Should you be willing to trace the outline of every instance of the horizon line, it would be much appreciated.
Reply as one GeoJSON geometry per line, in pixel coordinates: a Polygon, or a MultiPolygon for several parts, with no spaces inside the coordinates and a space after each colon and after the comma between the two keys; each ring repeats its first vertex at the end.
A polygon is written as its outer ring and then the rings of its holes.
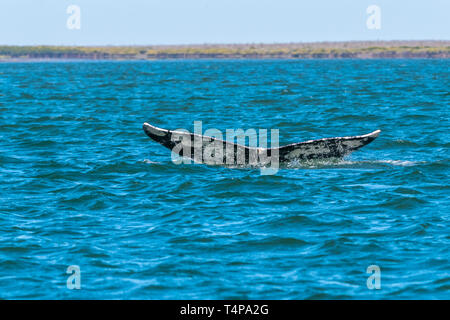
{"type": "Polygon", "coordinates": [[[450,39],[429,39],[411,40],[394,39],[390,40],[331,40],[333,41],[326,40],[310,41],[274,42],[217,42],[191,43],[169,44],[0,44],[0,46],[17,47],[49,46],[50,47],[54,46],[63,47],[145,47],[156,46],[160,47],[181,46],[224,46],[237,45],[235,46],[244,45],[288,45],[303,44],[301,45],[310,44],[323,44],[362,43],[395,43],[393,42],[412,43],[428,42],[437,43],[444,43],[448,42],[450,45],[450,39]]]}

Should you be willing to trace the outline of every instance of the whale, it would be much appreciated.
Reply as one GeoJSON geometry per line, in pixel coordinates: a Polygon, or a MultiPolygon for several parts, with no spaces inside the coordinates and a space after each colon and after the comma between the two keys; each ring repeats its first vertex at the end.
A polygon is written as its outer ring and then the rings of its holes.
{"type": "Polygon", "coordinates": [[[255,164],[266,165],[275,155],[280,163],[296,161],[331,159],[342,158],[374,141],[379,135],[382,130],[376,130],[370,133],[361,135],[324,138],[294,143],[272,148],[260,148],[247,146],[228,141],[221,140],[213,137],[193,133],[183,130],[170,130],[157,127],[145,122],[143,125],[143,129],[146,135],[156,142],[169,149],[174,153],[201,163],[214,164],[255,164]],[[210,150],[217,151],[222,150],[217,158],[217,153],[209,156],[210,150]],[[205,153],[209,155],[206,158],[205,153]]]}

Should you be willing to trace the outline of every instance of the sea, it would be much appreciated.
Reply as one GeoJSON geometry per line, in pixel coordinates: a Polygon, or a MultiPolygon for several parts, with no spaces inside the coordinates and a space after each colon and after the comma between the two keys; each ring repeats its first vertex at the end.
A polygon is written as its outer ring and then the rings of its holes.
{"type": "Polygon", "coordinates": [[[360,60],[344,59],[340,60],[195,60],[139,61],[53,61],[0,63],[0,299],[450,299],[450,135],[449,114],[450,60],[360,60]],[[380,129],[380,136],[370,144],[339,161],[301,161],[280,167],[275,174],[262,174],[258,168],[174,162],[170,151],[147,137],[141,127],[145,121],[160,128],[193,130],[195,121],[201,121],[203,130],[252,129],[278,129],[280,145],[327,137],[361,135],[380,129]]]}

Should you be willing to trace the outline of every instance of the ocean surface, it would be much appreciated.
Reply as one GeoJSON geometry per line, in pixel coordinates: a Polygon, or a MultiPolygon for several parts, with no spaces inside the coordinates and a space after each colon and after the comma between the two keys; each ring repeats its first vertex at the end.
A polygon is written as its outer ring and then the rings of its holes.
{"type": "Polygon", "coordinates": [[[449,113],[450,60],[391,60],[219,61],[205,61],[0,63],[0,298],[13,299],[450,299],[450,136],[449,113]],[[259,169],[172,163],[170,151],[148,138],[141,129],[144,121],[164,128],[193,130],[193,121],[202,121],[203,129],[279,129],[281,145],[316,138],[364,134],[381,128],[381,135],[373,142],[339,162],[309,162],[283,167],[274,175],[262,175],[259,169]],[[367,268],[373,264],[380,268],[380,289],[369,289],[367,268]],[[78,266],[81,272],[80,289],[68,289],[69,267],[78,266]]]}

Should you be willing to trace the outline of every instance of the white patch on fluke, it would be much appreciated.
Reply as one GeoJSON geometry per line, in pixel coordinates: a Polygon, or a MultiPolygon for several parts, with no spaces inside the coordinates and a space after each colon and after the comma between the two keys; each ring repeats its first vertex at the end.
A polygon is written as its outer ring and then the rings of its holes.
{"type": "Polygon", "coordinates": [[[145,128],[151,133],[158,136],[165,136],[168,132],[168,130],[159,128],[151,125],[147,123],[144,123],[145,128]]]}

